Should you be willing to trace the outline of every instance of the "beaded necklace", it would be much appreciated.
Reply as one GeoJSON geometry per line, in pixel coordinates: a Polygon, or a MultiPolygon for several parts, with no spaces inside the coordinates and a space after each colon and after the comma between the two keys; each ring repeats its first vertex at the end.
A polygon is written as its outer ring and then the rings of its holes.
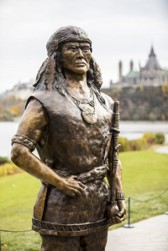
{"type": "Polygon", "coordinates": [[[97,122],[97,116],[95,112],[95,99],[93,91],[90,89],[91,90],[91,94],[92,100],[90,101],[81,101],[77,99],[73,96],[66,90],[67,93],[71,99],[81,111],[82,118],[85,119],[83,120],[89,124],[93,124],[97,122]]]}

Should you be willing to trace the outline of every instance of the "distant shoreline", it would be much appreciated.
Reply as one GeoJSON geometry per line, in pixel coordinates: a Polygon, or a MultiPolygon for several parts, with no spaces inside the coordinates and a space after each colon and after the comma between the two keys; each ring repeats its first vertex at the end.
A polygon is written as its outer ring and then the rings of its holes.
{"type": "MultiPolygon", "coordinates": [[[[162,121],[120,121],[120,136],[123,137],[127,138],[129,140],[141,138],[142,136],[145,132],[164,133],[165,137],[165,143],[168,144],[168,122],[162,121]]],[[[11,146],[11,139],[16,132],[20,121],[21,117],[17,117],[14,122],[8,121],[1,121],[0,124],[1,142],[3,142],[0,146],[0,156],[10,156],[11,146]]]]}

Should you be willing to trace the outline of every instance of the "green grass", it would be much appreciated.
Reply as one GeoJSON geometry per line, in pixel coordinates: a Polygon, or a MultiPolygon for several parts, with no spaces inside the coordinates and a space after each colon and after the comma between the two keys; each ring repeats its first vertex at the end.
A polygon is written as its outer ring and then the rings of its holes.
{"type": "Polygon", "coordinates": [[[168,189],[168,154],[160,154],[150,150],[148,151],[141,151],[129,152],[120,154],[120,158],[122,162],[123,166],[123,185],[126,196],[139,196],[142,198],[144,193],[146,197],[146,195],[152,193],[157,193],[164,190],[164,189],[168,189]]]}
{"type": "MultiPolygon", "coordinates": [[[[26,173],[20,173],[12,176],[7,176],[0,178],[0,189],[1,193],[0,198],[0,229],[15,230],[31,230],[31,219],[33,210],[33,206],[40,186],[40,182],[26,173]]],[[[40,249],[40,238],[38,234],[32,231],[28,232],[19,232],[17,233],[13,232],[11,233],[1,232],[2,251],[4,250],[9,251],[36,251],[40,249]]]]}
{"type": "MultiPolygon", "coordinates": [[[[125,194],[127,205],[129,196],[131,199],[131,223],[157,215],[164,213],[168,210],[168,154],[163,154],[157,153],[151,150],[144,151],[126,152],[120,154],[120,158],[122,162],[123,168],[123,189],[125,194]]],[[[127,223],[127,222],[114,226],[113,229],[117,227],[121,226],[127,223]]],[[[127,214],[128,217],[128,211],[127,214]]]]}
{"type": "MultiPolygon", "coordinates": [[[[131,223],[160,214],[168,211],[168,155],[156,153],[151,150],[146,151],[138,151],[121,153],[120,157],[123,167],[123,189],[127,198],[131,196],[131,219],[131,223]],[[164,194],[161,193],[167,190],[164,194]]],[[[34,203],[41,183],[36,179],[25,173],[21,173],[16,175],[8,176],[0,178],[0,189],[1,193],[0,198],[0,229],[23,230],[27,230],[31,229],[31,220],[34,203]]],[[[40,250],[40,238],[37,233],[32,231],[25,233],[20,232],[18,233],[9,233],[1,232],[2,251],[36,251],[40,250]]],[[[127,223],[128,222],[112,227],[113,229],[127,223]]]]}

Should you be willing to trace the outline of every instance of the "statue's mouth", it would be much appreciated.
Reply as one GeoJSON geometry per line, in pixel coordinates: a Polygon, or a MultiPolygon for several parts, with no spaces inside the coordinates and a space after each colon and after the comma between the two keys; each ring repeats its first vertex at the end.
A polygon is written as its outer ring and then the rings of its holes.
{"type": "Polygon", "coordinates": [[[77,60],[75,62],[76,65],[81,66],[85,66],[87,64],[85,62],[80,60],[81,61],[77,60]]]}

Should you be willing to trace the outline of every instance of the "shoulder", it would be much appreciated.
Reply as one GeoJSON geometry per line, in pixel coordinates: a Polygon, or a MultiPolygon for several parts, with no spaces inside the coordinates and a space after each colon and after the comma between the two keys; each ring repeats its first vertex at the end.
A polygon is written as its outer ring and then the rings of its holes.
{"type": "Polygon", "coordinates": [[[35,92],[28,98],[27,103],[33,99],[33,100],[37,100],[39,103],[43,104],[43,101],[44,103],[46,99],[47,101],[49,97],[50,98],[52,94],[52,92],[50,91],[37,91],[35,92]]]}
{"type": "Polygon", "coordinates": [[[27,101],[26,105],[25,109],[26,107],[26,111],[30,110],[32,111],[39,112],[37,111],[42,110],[42,104],[39,102],[40,101],[33,96],[30,96],[27,101]]]}
{"type": "Polygon", "coordinates": [[[49,121],[48,117],[40,102],[38,100],[31,98],[27,104],[26,108],[22,116],[17,132],[18,135],[22,135],[31,139],[35,142],[37,142],[38,141],[40,136],[46,129],[48,125],[49,121]]]}
{"type": "Polygon", "coordinates": [[[44,108],[42,104],[36,99],[34,97],[30,97],[28,100],[27,105],[26,103],[26,108],[22,116],[20,124],[20,127],[27,128],[31,128],[32,130],[36,128],[41,128],[47,125],[49,120],[48,117],[47,113],[44,108]]]}
{"type": "Polygon", "coordinates": [[[107,107],[111,109],[113,108],[114,100],[109,96],[102,92],[101,93],[101,94],[105,101],[107,107]]]}
{"type": "Polygon", "coordinates": [[[29,102],[29,100],[33,98],[40,102],[42,106],[47,109],[47,108],[52,106],[53,102],[56,103],[62,102],[62,97],[63,97],[57,90],[51,91],[46,90],[42,91],[37,91],[32,94],[29,98],[27,102],[29,102]]]}

